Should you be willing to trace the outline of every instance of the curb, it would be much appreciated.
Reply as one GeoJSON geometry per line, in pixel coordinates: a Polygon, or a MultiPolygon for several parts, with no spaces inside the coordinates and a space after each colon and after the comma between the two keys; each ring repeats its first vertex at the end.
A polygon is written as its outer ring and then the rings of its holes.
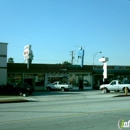
{"type": "Polygon", "coordinates": [[[130,95],[124,95],[126,94],[122,95],[117,95],[112,97],[126,97],[130,96],[130,95]]]}
{"type": "Polygon", "coordinates": [[[2,99],[1,101],[0,99],[0,104],[3,103],[15,103],[24,102],[28,102],[28,100],[24,99],[2,99]]]}

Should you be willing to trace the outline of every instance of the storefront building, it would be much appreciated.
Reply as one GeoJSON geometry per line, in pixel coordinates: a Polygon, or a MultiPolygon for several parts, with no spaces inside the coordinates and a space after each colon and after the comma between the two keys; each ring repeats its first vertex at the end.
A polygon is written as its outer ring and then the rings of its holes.
{"type": "Polygon", "coordinates": [[[92,79],[91,76],[92,70],[91,66],[84,66],[82,69],[81,67],[76,65],[77,66],[71,66],[56,64],[30,64],[30,66],[28,70],[26,64],[14,63],[9,63],[7,64],[8,72],[8,77],[7,79],[9,84],[22,83],[26,82],[30,84],[32,86],[34,86],[35,90],[45,90],[45,88],[48,83],[52,83],[56,81],[60,81],[68,83],[73,84],[73,86],[78,86],[78,84],[80,80],[87,81],[89,81],[88,82],[87,86],[91,88],[92,87],[91,84],[92,81],[90,80],[92,79]]]}
{"type": "MultiPolygon", "coordinates": [[[[26,82],[30,84],[32,86],[34,86],[35,90],[45,90],[45,88],[48,83],[52,83],[56,81],[68,82],[74,86],[80,87],[80,83],[83,83],[83,87],[86,87],[90,89],[99,89],[99,87],[101,83],[103,75],[103,70],[102,66],[94,66],[94,68],[90,65],[84,65],[82,69],[79,65],[71,65],[51,64],[30,64],[30,66],[28,70],[26,64],[14,63],[9,63],[7,64],[8,72],[8,83],[21,83],[26,82]]],[[[109,82],[114,79],[118,79],[124,81],[122,80],[126,79],[130,80],[130,66],[108,66],[108,82],[109,82]]],[[[82,89],[84,89],[85,88],[80,88],[82,89]]]]}

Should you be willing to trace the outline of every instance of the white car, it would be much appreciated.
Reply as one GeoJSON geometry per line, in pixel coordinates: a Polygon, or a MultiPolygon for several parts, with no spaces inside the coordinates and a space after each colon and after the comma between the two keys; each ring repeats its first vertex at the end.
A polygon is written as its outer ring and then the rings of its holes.
{"type": "Polygon", "coordinates": [[[46,88],[48,91],[53,90],[59,90],[63,91],[72,89],[72,85],[67,83],[63,83],[60,81],[55,81],[55,82],[47,85],[46,88]]]}
{"type": "Polygon", "coordinates": [[[124,91],[125,93],[125,89],[126,87],[129,92],[130,88],[130,84],[121,84],[118,80],[114,80],[112,81],[108,84],[104,84],[100,86],[100,91],[101,89],[102,93],[106,93],[112,91],[124,91]]]}

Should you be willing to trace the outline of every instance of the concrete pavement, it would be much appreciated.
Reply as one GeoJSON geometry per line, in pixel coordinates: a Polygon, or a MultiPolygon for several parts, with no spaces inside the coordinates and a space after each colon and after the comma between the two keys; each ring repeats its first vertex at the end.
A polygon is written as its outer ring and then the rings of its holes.
{"type": "Polygon", "coordinates": [[[88,99],[89,98],[104,98],[119,97],[123,97],[130,96],[130,94],[126,95],[125,94],[120,92],[120,93],[111,92],[109,93],[104,94],[99,90],[72,90],[71,91],[65,92],[56,91],[46,92],[47,91],[41,92],[34,92],[33,95],[29,96],[30,95],[24,96],[0,96],[0,103],[12,103],[23,102],[38,101],[47,101],[47,100],[51,101],[60,100],[59,95],[63,97],[65,99],[73,100],[74,98],[74,100],[84,98],[88,99]],[[74,95],[79,94],[79,97],[76,96],[74,95]],[[44,99],[43,97],[41,98],[40,96],[44,96],[44,99]]]}

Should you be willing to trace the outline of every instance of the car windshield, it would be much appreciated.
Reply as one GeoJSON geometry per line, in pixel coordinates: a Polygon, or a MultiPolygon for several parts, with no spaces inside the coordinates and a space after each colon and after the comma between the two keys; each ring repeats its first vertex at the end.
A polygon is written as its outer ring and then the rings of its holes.
{"type": "Polygon", "coordinates": [[[116,83],[116,81],[114,81],[110,83],[112,84],[110,85],[115,85],[116,83]]]}

